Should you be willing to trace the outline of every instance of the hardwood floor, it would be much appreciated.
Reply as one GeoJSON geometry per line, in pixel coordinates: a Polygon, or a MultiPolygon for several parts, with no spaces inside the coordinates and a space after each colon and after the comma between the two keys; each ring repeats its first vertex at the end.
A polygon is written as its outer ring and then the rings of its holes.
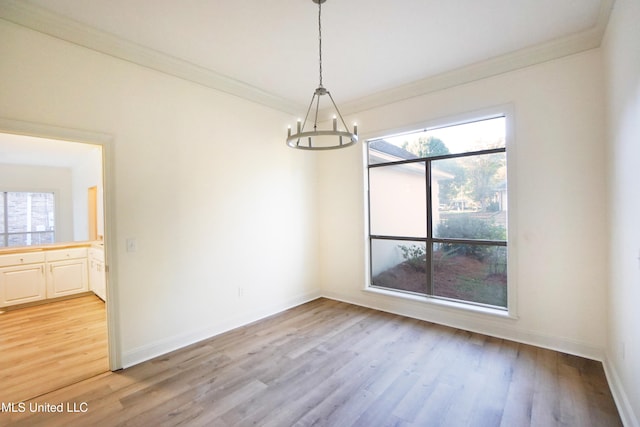
{"type": "MultiPolygon", "coordinates": [[[[107,329],[104,303],[93,294],[81,297],[7,311],[0,315],[0,402],[17,402],[26,400],[108,371],[107,329]]],[[[2,425],[4,414],[0,414],[0,423],[2,425]]]]}
{"type": "Polygon", "coordinates": [[[122,371],[105,373],[26,402],[25,413],[0,413],[0,423],[20,426],[115,425],[132,426],[171,425],[208,426],[514,426],[617,426],[621,423],[599,362],[324,299],[319,299],[256,323],[229,332],[122,371]],[[64,405],[63,412],[31,412],[30,405],[64,405]]]}

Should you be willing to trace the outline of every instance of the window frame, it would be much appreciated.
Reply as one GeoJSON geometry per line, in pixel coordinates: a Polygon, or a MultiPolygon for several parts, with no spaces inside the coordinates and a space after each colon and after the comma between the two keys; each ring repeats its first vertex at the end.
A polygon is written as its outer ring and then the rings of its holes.
{"type": "Polygon", "coordinates": [[[0,247],[6,249],[24,247],[37,246],[50,243],[34,243],[30,245],[19,245],[13,246],[9,245],[9,240],[11,235],[38,235],[46,233],[51,233],[52,237],[52,243],[56,243],[57,221],[58,216],[57,195],[55,191],[47,190],[20,190],[0,189],[0,202],[3,206],[3,221],[4,227],[0,231],[0,239],[3,243],[0,247]],[[8,193],[20,193],[43,194],[51,194],[53,198],[53,230],[22,232],[9,232],[9,220],[8,197],[8,193]]]}
{"type": "Polygon", "coordinates": [[[517,298],[516,293],[515,270],[517,258],[515,240],[517,226],[514,221],[515,201],[515,147],[513,133],[513,107],[506,105],[435,120],[394,130],[382,131],[374,135],[368,135],[363,146],[365,196],[364,204],[365,216],[365,276],[364,291],[443,306],[504,317],[517,318],[516,306],[517,298]],[[429,188],[426,193],[427,205],[427,235],[423,238],[371,234],[370,183],[370,169],[387,166],[416,163],[424,163],[426,171],[425,176],[427,186],[431,185],[431,165],[434,161],[491,154],[505,153],[507,166],[507,238],[505,242],[490,240],[433,237],[432,193],[429,188]],[[426,294],[383,287],[373,285],[373,275],[372,244],[373,240],[390,240],[418,242],[426,246],[426,263],[427,272],[432,271],[432,252],[434,243],[453,243],[479,245],[490,245],[496,247],[507,247],[507,299],[505,308],[469,301],[459,300],[433,295],[433,278],[427,280],[426,294]],[[395,161],[386,161],[370,164],[369,157],[369,143],[380,139],[493,119],[501,117],[505,118],[505,148],[485,149],[471,152],[437,155],[428,157],[395,161]]]}

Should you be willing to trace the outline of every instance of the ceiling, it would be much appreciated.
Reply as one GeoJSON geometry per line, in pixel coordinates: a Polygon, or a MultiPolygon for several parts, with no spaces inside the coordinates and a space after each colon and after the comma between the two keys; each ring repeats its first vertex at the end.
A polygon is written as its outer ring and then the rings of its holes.
{"type": "Polygon", "coordinates": [[[5,133],[0,133],[0,164],[26,165],[59,167],[72,169],[83,165],[96,158],[91,154],[101,150],[101,146],[91,144],[65,141],[5,133]]]}
{"type": "MultiPolygon", "coordinates": [[[[503,72],[599,46],[614,0],[375,0],[328,0],[322,5],[323,49],[323,82],[339,105],[346,104],[347,113],[450,85],[503,72]]],[[[309,0],[0,0],[0,17],[100,51],[167,72],[293,113],[305,108],[318,82],[318,6],[309,0]]]]}

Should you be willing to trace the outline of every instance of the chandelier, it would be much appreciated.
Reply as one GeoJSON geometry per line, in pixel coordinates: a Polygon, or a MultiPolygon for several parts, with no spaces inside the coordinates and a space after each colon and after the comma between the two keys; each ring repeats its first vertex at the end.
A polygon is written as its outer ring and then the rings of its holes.
{"type": "Polygon", "coordinates": [[[330,92],[323,86],[322,73],[322,38],[321,9],[322,5],[327,0],[311,0],[318,5],[319,63],[319,85],[315,90],[312,96],[304,121],[298,120],[297,125],[296,133],[292,134],[291,126],[288,127],[287,145],[293,148],[309,150],[327,150],[347,147],[358,142],[357,129],[357,124],[353,125],[353,132],[350,131],[336,105],[330,92]],[[327,94],[335,112],[332,123],[332,129],[322,130],[318,130],[318,114],[320,106],[320,99],[327,94]],[[305,130],[306,124],[311,122],[310,114],[313,118],[313,130],[305,130]],[[338,117],[342,128],[338,129],[338,117]]]}

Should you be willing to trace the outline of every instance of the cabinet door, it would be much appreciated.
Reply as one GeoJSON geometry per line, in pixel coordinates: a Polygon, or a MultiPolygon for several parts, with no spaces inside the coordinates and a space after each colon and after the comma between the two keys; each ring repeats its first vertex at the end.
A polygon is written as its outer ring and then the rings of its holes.
{"type": "Polygon", "coordinates": [[[41,300],[46,298],[46,282],[44,270],[44,264],[31,264],[18,266],[0,268],[0,307],[24,303],[41,300]]]}
{"type": "Polygon", "coordinates": [[[47,298],[52,298],[84,292],[88,291],[88,280],[87,263],[86,259],[73,259],[66,261],[59,261],[48,263],[47,292],[47,298]]]}
{"type": "Polygon", "coordinates": [[[92,257],[90,261],[89,270],[89,285],[91,290],[100,298],[104,301],[106,301],[106,281],[104,267],[104,263],[99,259],[92,257]]]}

